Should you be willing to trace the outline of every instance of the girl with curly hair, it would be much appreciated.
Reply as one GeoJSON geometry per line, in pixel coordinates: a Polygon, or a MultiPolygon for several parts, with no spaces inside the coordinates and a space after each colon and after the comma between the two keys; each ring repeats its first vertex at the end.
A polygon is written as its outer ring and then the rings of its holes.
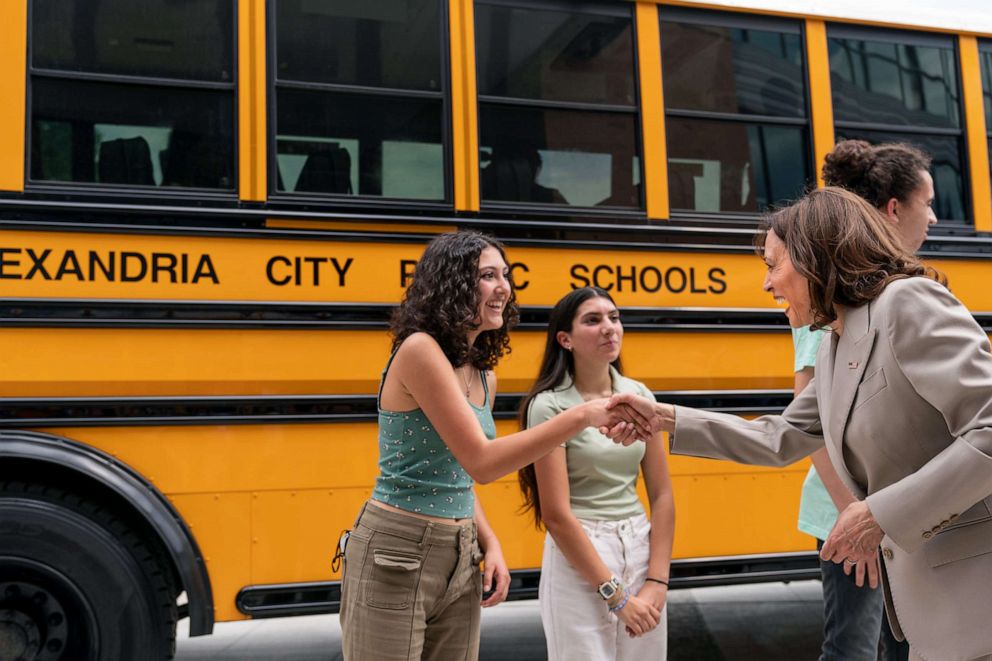
{"type": "MultiPolygon", "coordinates": [[[[674,531],[674,500],[661,436],[620,450],[596,429],[585,429],[538,461],[518,471],[526,508],[532,509],[537,525],[547,528],[539,594],[549,660],[553,661],[666,659],[667,648],[666,598],[674,531]],[[636,490],[639,469],[643,471],[650,507],[650,520],[636,490]]],[[[557,302],[550,316],[544,356],[536,383],[520,405],[521,427],[532,427],[560,415],[590,399],[626,392],[653,397],[648,387],[622,375],[620,359],[623,331],[619,311],[608,293],[597,286],[574,290],[557,302]]]]}
{"type": "Polygon", "coordinates": [[[496,439],[492,411],[496,382],[492,369],[509,348],[508,331],[518,316],[506,255],[500,242],[473,231],[440,235],[429,244],[415,269],[414,278],[392,320],[393,351],[385,367],[379,393],[379,473],[372,496],[363,508],[346,545],[340,617],[344,658],[348,660],[474,659],[478,656],[480,607],[496,605],[506,597],[510,578],[500,545],[474,493],[473,481],[487,483],[538,459],[587,426],[625,429],[622,417],[605,409],[606,399],[587,402],[539,426],[496,439]],[[493,594],[482,601],[484,587],[493,594]],[[478,571],[484,559],[485,577],[478,571]]]}

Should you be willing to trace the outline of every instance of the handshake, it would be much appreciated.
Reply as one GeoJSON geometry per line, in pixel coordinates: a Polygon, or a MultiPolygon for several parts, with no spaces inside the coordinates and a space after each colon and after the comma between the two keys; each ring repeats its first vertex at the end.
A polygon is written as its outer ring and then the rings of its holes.
{"type": "Polygon", "coordinates": [[[589,426],[597,427],[603,434],[612,439],[615,443],[627,446],[637,441],[644,441],[663,431],[670,432],[674,431],[675,421],[675,411],[672,405],[658,402],[632,393],[622,393],[611,397],[591,401],[586,403],[589,408],[589,426]]]}

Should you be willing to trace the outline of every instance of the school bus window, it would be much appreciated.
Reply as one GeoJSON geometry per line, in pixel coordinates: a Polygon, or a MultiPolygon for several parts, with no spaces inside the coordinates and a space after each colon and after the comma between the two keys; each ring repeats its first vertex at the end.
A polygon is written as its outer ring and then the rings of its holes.
{"type": "Polygon", "coordinates": [[[32,63],[35,68],[66,71],[224,82],[234,80],[233,3],[224,1],[180,2],[165,0],[66,0],[55,2],[35,0],[32,5],[32,63]]]}
{"type": "Polygon", "coordinates": [[[959,79],[953,37],[939,35],[890,31],[849,26],[831,25],[827,27],[835,132],[838,138],[860,138],[871,142],[902,141],[915,144],[932,154],[935,195],[935,212],[940,221],[961,223],[967,218],[963,171],[962,126],[959,79]]]}
{"type": "Polygon", "coordinates": [[[439,0],[345,0],[327,4],[302,0],[279,0],[275,4],[275,92],[276,96],[275,189],[280,193],[356,196],[446,201],[444,130],[444,83],[442,14],[439,0]]]}
{"type": "Polygon", "coordinates": [[[475,5],[479,108],[481,196],[483,203],[553,204],[586,207],[641,208],[642,200],[637,94],[635,74],[632,4],[583,3],[578,9],[562,3],[486,0],[475,5]]]}
{"type": "Polygon", "coordinates": [[[178,187],[234,191],[235,129],[234,15],[232,3],[220,1],[185,3],[154,0],[138,4],[121,0],[71,1],[67,3],[36,2],[31,3],[30,128],[29,181],[39,183],[57,182],[106,185],[126,185],[165,188],[178,187]]]}
{"type": "Polygon", "coordinates": [[[722,12],[709,12],[664,6],[660,8],[663,76],[668,147],[670,204],[673,209],[700,212],[759,212],[776,202],[796,197],[811,181],[806,84],[801,29],[796,21],[751,18],[722,12]]]}
{"type": "Polygon", "coordinates": [[[990,159],[990,176],[992,176],[992,41],[981,40],[979,43],[984,108],[985,112],[985,124],[987,133],[990,159]]]}

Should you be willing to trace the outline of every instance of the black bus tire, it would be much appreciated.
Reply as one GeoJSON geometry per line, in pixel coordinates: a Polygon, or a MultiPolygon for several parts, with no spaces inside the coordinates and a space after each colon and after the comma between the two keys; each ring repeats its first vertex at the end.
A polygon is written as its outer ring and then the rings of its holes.
{"type": "Polygon", "coordinates": [[[100,661],[167,660],[174,655],[176,615],[175,594],[170,578],[148,546],[112,510],[68,492],[56,488],[21,482],[0,482],[0,634],[8,645],[19,645],[24,658],[45,661],[93,660],[100,661]]]}

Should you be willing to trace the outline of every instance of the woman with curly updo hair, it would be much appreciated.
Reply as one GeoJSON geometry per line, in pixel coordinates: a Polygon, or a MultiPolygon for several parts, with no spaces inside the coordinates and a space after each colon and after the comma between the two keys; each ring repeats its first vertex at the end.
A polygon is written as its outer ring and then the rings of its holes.
{"type": "Polygon", "coordinates": [[[501,356],[509,350],[508,330],[518,317],[506,254],[500,242],[476,232],[465,231],[438,236],[429,244],[415,269],[414,278],[392,320],[393,347],[380,384],[378,421],[379,473],[371,499],[364,506],[345,546],[340,617],[344,658],[348,660],[473,659],[478,657],[480,608],[504,601],[509,587],[509,573],[498,541],[474,495],[473,481],[487,483],[537,460],[588,426],[625,430],[624,413],[606,412],[606,399],[587,402],[533,428],[497,439],[492,413],[496,379],[492,371],[501,356]],[[485,575],[479,574],[479,561],[484,561],[485,575]],[[483,601],[483,590],[493,592],[483,601]]]}
{"type": "Polygon", "coordinates": [[[825,158],[823,176],[826,185],[843,187],[863,197],[885,216],[896,228],[906,249],[911,252],[919,250],[926,238],[929,227],[937,222],[932,206],[935,196],[932,177],[929,171],[932,158],[914,146],[903,143],[886,143],[874,145],[862,140],[843,140],[825,158]]]}

